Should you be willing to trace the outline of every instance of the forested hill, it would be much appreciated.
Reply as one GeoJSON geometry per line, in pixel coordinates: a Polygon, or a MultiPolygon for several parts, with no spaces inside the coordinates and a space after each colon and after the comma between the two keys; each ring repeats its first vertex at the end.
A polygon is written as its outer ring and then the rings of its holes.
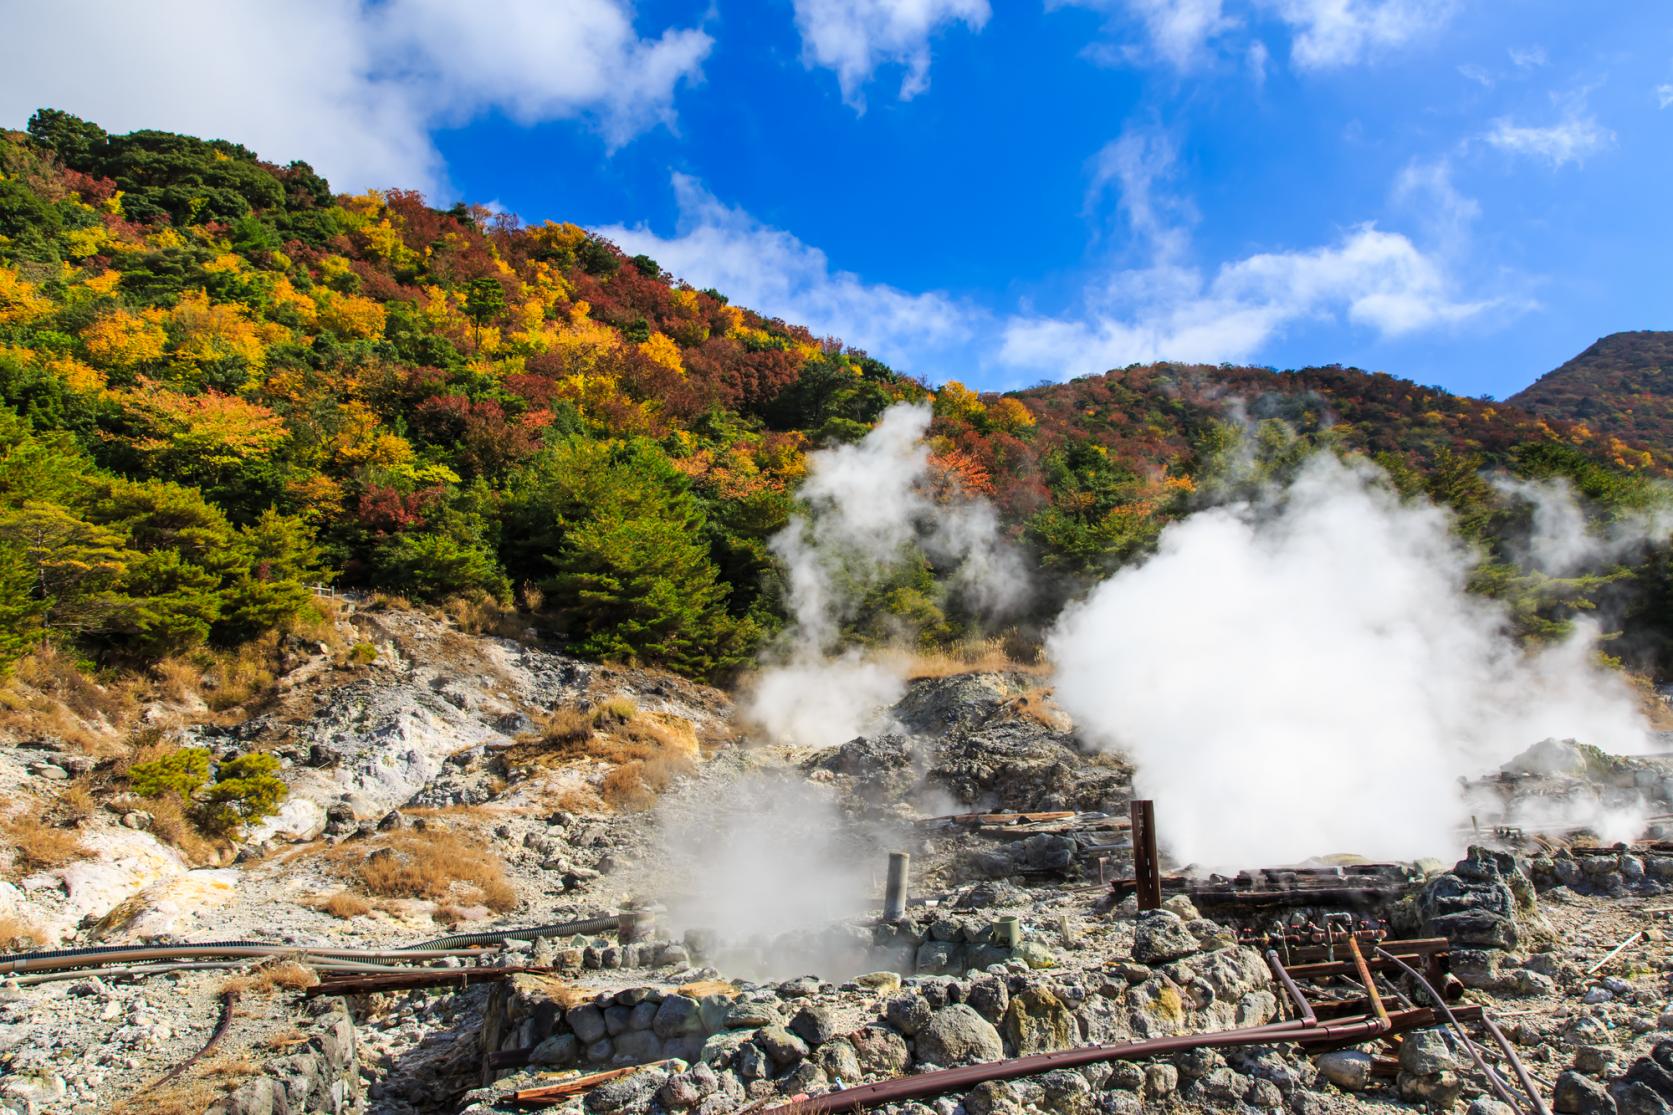
{"type": "Polygon", "coordinates": [[[1511,402],[1541,416],[1584,424],[1601,435],[1663,448],[1673,446],[1673,331],[1629,331],[1605,336],[1569,361],[1510,398],[1511,402]]]}
{"type": "MultiPolygon", "coordinates": [[[[1569,477],[1602,514],[1645,499],[1654,456],[1576,425],[1359,371],[1146,366],[998,397],[946,382],[934,391],[855,350],[691,286],[569,223],[532,225],[471,205],[436,211],[406,190],[339,196],[307,164],[271,165],[240,145],[147,130],[117,137],[70,115],[43,109],[23,131],[0,134],[0,666],[45,641],[116,667],[268,638],[311,606],[307,584],[324,579],[421,600],[491,599],[584,654],[661,663],[694,674],[717,674],[745,661],[780,622],[779,586],[766,541],[787,523],[810,448],[860,437],[894,401],[932,401],[934,463],[945,484],[991,495],[1048,584],[1022,625],[1044,623],[1064,596],[1147,550],[1164,524],[1198,505],[1227,461],[1254,458],[1261,476],[1279,476],[1316,445],[1374,452],[1402,487],[1447,501],[1465,530],[1491,548],[1513,513],[1480,475],[1487,468],[1569,477]]],[[[927,640],[954,640],[969,631],[922,557],[907,563],[861,618],[879,636],[908,624],[927,640]]],[[[1573,605],[1578,589],[1518,596],[1529,623],[1573,605]]]]}

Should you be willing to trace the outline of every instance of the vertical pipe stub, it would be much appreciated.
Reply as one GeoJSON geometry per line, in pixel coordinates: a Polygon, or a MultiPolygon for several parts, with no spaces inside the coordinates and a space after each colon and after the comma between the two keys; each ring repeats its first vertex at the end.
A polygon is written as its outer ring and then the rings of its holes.
{"type": "Polygon", "coordinates": [[[889,923],[899,922],[905,917],[909,879],[910,854],[902,852],[891,852],[889,856],[883,915],[883,921],[889,923]]]}
{"type": "Polygon", "coordinates": [[[1161,879],[1157,848],[1153,802],[1145,799],[1133,799],[1130,804],[1131,827],[1130,831],[1133,853],[1135,889],[1138,909],[1142,911],[1158,909],[1161,905],[1161,879]]]}

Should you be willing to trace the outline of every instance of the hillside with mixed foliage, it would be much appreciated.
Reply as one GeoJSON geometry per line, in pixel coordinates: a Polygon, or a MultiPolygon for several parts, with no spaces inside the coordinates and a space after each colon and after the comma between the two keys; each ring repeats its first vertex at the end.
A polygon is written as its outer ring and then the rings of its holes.
{"type": "Polygon", "coordinates": [[[1673,331],[1629,331],[1604,336],[1586,350],[1508,399],[1511,403],[1536,414],[1586,426],[1604,436],[1655,447],[1673,446],[1673,331]]]}
{"type": "MultiPolygon", "coordinates": [[[[933,463],[945,491],[988,495],[1045,576],[1026,627],[1046,622],[1063,599],[1151,546],[1164,524],[1224,492],[1226,476],[1277,480],[1317,446],[1374,454],[1403,489],[1443,500],[1490,555],[1481,586],[1512,599],[1531,633],[1619,592],[1620,577],[1535,584],[1502,562],[1520,516],[1482,476],[1485,469],[1570,478],[1601,520],[1644,505],[1666,457],[1575,423],[1336,366],[1300,371],[1156,364],[997,397],[949,382],[934,390],[853,349],[698,289],[570,223],[531,225],[477,206],[435,210],[410,191],[338,195],[305,162],[276,167],[235,143],[150,131],[115,136],[68,114],[42,109],[23,132],[0,132],[0,664],[50,641],[103,665],[141,666],[173,654],[205,653],[281,628],[311,606],[310,584],[327,581],[429,601],[491,598],[580,653],[717,676],[745,662],[781,623],[781,590],[767,541],[788,522],[810,449],[859,438],[896,401],[931,401],[933,463]]],[[[926,556],[895,593],[927,640],[956,640],[971,630],[941,598],[926,556]]]]}

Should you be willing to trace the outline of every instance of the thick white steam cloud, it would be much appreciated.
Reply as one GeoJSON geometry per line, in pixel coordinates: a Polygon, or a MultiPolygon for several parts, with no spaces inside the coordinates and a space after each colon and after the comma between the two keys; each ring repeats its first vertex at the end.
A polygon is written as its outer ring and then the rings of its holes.
{"type": "Polygon", "coordinates": [[[1401,502],[1374,467],[1319,454],[1308,463],[1283,497],[1270,505],[1236,504],[1200,512],[1164,530],[1156,555],[1115,575],[1062,616],[1047,645],[1057,671],[1057,698],[1092,743],[1128,750],[1137,763],[1135,791],[1157,800],[1159,829],[1172,856],[1213,868],[1279,863],[1339,852],[1398,858],[1452,853],[1468,817],[1456,779],[1501,763],[1544,737],[1574,737],[1620,754],[1644,751],[1648,734],[1629,687],[1592,660],[1596,629],[1581,623],[1573,639],[1530,655],[1509,637],[1502,609],[1465,591],[1473,557],[1452,536],[1447,515],[1430,504],[1401,502]]]}
{"type": "Polygon", "coordinates": [[[841,648],[843,623],[853,617],[864,593],[921,552],[949,573],[951,587],[979,613],[999,616],[1025,597],[1028,583],[1019,557],[1003,539],[992,506],[977,497],[938,503],[930,494],[930,452],[923,439],[933,415],[927,405],[898,404],[889,408],[865,439],[810,454],[808,476],[800,492],[807,509],[774,538],[770,546],[785,568],[793,621],[776,653],[779,662],[763,671],[750,690],[746,712],[776,740],[812,746],[840,743],[877,726],[878,715],[902,696],[906,682],[897,656],[871,656],[841,648]]]}

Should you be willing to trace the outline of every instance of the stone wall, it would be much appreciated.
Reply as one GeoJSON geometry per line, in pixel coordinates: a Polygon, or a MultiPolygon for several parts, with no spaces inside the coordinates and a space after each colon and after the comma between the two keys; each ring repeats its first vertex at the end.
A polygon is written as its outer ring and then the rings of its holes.
{"type": "Polygon", "coordinates": [[[356,1038],[352,1019],[342,999],[316,999],[318,1014],[308,1028],[313,1034],[299,1052],[265,1059],[262,1073],[246,1081],[207,1110],[204,1115],[344,1115],[362,1110],[363,1101],[356,1038]]]}

